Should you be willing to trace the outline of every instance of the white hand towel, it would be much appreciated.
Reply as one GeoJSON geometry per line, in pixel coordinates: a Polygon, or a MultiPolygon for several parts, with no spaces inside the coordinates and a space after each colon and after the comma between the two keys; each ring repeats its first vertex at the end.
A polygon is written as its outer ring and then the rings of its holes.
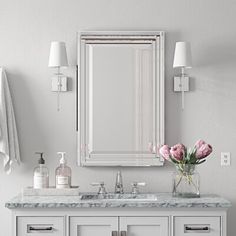
{"type": "Polygon", "coordinates": [[[15,119],[10,92],[6,75],[5,71],[1,67],[0,70],[0,157],[3,157],[4,170],[5,170],[7,174],[10,174],[12,168],[12,164],[14,161],[20,164],[20,154],[19,147],[18,138],[15,119]]]}

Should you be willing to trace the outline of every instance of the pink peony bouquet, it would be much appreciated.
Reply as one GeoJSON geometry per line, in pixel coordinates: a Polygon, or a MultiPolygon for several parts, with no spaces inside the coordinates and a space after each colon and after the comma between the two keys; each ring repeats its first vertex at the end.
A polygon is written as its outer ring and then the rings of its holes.
{"type": "Polygon", "coordinates": [[[171,147],[167,145],[163,145],[159,150],[160,155],[165,159],[175,164],[175,165],[179,165],[179,164],[183,165],[187,164],[196,165],[200,164],[206,161],[206,157],[210,155],[212,152],[212,146],[208,144],[204,141],[202,140],[198,140],[192,149],[188,149],[182,144],[177,144],[171,147]]]}

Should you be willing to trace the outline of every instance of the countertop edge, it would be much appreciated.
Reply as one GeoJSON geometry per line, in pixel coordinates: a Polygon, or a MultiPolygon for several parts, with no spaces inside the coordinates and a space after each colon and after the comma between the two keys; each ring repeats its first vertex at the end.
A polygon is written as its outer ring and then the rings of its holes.
{"type": "Polygon", "coordinates": [[[220,209],[225,208],[229,208],[232,206],[231,202],[226,199],[216,195],[206,195],[201,198],[190,199],[192,198],[175,198],[168,194],[160,194],[158,200],[154,201],[147,201],[143,202],[141,201],[137,202],[133,201],[118,201],[120,200],[112,201],[105,201],[83,200],[78,199],[75,197],[54,197],[49,198],[41,197],[31,197],[23,198],[19,195],[9,201],[5,203],[5,207],[12,210],[15,209],[35,209],[39,208],[43,209],[50,208],[48,209],[59,208],[74,208],[78,209],[80,208],[89,209],[93,208],[95,209],[102,208],[100,209],[109,208],[115,208],[119,209],[124,208],[156,208],[162,209],[166,208],[170,209],[177,208],[175,209],[188,208],[196,208],[207,209],[216,208],[220,209]]]}

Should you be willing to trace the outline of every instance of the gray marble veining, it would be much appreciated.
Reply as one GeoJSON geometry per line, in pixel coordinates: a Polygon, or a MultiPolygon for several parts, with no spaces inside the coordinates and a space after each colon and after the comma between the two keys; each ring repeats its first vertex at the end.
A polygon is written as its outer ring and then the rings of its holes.
{"type": "Polygon", "coordinates": [[[127,193],[121,194],[111,193],[103,194],[85,193],[84,194],[80,194],[81,196],[81,200],[94,200],[119,201],[142,201],[157,200],[157,195],[155,194],[146,193],[138,194],[131,194],[127,193]]]}
{"type": "Polygon", "coordinates": [[[130,199],[129,200],[119,199],[86,199],[82,200],[81,196],[25,196],[19,195],[10,200],[11,201],[6,202],[5,206],[10,209],[19,208],[129,208],[192,208],[227,208],[231,206],[231,203],[227,200],[219,196],[215,195],[203,195],[199,198],[175,198],[169,193],[155,193],[155,198],[147,200],[148,199],[138,201],[130,199]]]}

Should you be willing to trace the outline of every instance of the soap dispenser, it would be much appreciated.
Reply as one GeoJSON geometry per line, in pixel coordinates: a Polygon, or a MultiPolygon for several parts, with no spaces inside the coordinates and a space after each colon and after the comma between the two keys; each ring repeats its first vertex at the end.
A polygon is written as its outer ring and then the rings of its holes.
{"type": "Polygon", "coordinates": [[[40,156],[39,161],[38,159],[38,164],[39,164],[34,170],[34,175],[33,186],[35,189],[48,188],[49,186],[49,171],[47,167],[45,165],[45,160],[43,158],[43,152],[37,152],[34,154],[39,154],[40,156]]]}
{"type": "Polygon", "coordinates": [[[67,162],[65,156],[65,152],[57,152],[58,156],[59,154],[61,158],[60,160],[60,164],[58,168],[57,166],[55,173],[56,179],[56,188],[62,189],[65,188],[70,188],[71,186],[71,169],[68,165],[67,167],[67,162]]]}

